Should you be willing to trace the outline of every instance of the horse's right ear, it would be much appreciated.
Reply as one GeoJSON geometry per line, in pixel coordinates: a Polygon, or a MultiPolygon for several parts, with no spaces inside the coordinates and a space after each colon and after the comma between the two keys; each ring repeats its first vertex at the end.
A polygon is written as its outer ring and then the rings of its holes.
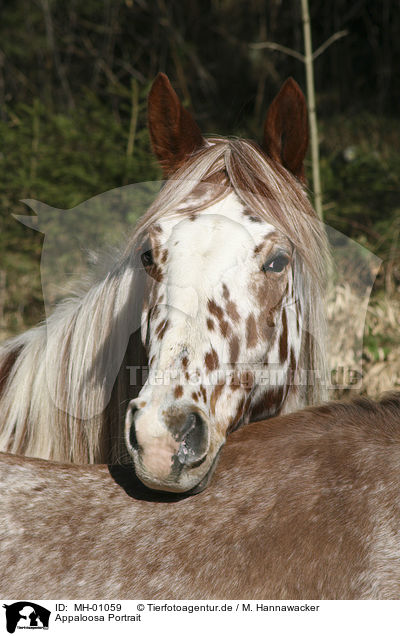
{"type": "Polygon", "coordinates": [[[159,73],[154,81],[148,97],[148,124],[151,141],[154,152],[162,165],[164,176],[168,177],[184,163],[188,156],[204,144],[204,139],[198,126],[191,115],[181,104],[178,97],[165,74],[159,73]]]}
{"type": "Polygon", "coordinates": [[[271,104],[268,111],[264,126],[264,149],[271,158],[280,163],[299,179],[304,180],[304,160],[307,150],[309,138],[307,108],[305,98],[299,86],[294,79],[289,78],[283,85],[280,91],[271,104]]]}

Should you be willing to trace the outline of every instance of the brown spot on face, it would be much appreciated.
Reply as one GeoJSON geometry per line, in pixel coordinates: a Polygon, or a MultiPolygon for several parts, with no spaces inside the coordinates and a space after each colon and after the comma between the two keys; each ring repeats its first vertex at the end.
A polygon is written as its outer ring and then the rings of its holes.
{"type": "Polygon", "coordinates": [[[182,359],[181,363],[183,368],[186,369],[187,369],[189,360],[188,360],[187,356],[184,356],[182,359]]]}
{"type": "Polygon", "coordinates": [[[139,408],[144,408],[146,406],[146,402],[145,401],[141,401],[139,404],[139,408]]]}
{"type": "Polygon", "coordinates": [[[272,310],[270,310],[266,315],[266,325],[268,329],[274,329],[276,325],[275,324],[275,316],[272,310]]]}
{"type": "Polygon", "coordinates": [[[233,365],[237,361],[239,353],[239,340],[237,336],[233,335],[230,340],[229,344],[230,352],[230,361],[233,365]]]}
{"type": "Polygon", "coordinates": [[[207,319],[207,328],[211,331],[215,330],[214,329],[214,323],[212,319],[208,318],[207,319]]]}
{"type": "Polygon", "coordinates": [[[222,392],[225,385],[226,384],[222,383],[215,386],[211,395],[210,404],[210,410],[213,415],[215,414],[215,410],[217,402],[222,392]]]}
{"type": "Polygon", "coordinates": [[[279,341],[279,352],[280,362],[283,363],[287,359],[288,351],[288,335],[287,318],[285,309],[283,309],[282,316],[282,332],[279,341]]]}
{"type": "Polygon", "coordinates": [[[209,371],[213,371],[217,369],[218,368],[219,362],[218,356],[214,348],[210,348],[212,349],[205,355],[205,363],[206,367],[209,371]]]}
{"type": "Polygon", "coordinates": [[[218,320],[222,320],[223,318],[223,311],[221,307],[213,300],[209,300],[208,303],[208,309],[211,314],[215,316],[218,320]]]}
{"type": "Polygon", "coordinates": [[[223,297],[225,300],[229,300],[230,295],[229,290],[224,282],[222,286],[223,290],[223,297]]]}
{"type": "Polygon", "coordinates": [[[199,398],[197,393],[196,392],[192,392],[191,396],[193,401],[198,402],[198,400],[199,398]]]}
{"type": "Polygon", "coordinates": [[[227,301],[226,304],[226,311],[231,320],[236,323],[238,322],[240,317],[237,308],[236,304],[232,301],[227,301]]]}
{"type": "Polygon", "coordinates": [[[178,399],[182,397],[183,393],[183,387],[180,385],[179,385],[175,387],[174,391],[174,395],[175,399],[178,399]]]}
{"type": "Polygon", "coordinates": [[[221,320],[220,323],[220,329],[221,335],[225,338],[226,338],[230,328],[228,322],[225,320],[221,320]]]}
{"type": "MultiPolygon", "coordinates": [[[[208,300],[208,308],[211,314],[216,317],[219,323],[220,331],[223,337],[226,338],[229,332],[230,328],[228,323],[225,318],[223,309],[213,300],[208,300]]],[[[225,284],[223,284],[223,294],[225,298],[229,298],[229,292],[225,284]]],[[[207,326],[209,323],[207,320],[207,326]]]]}
{"type": "Polygon", "coordinates": [[[185,374],[185,378],[187,382],[188,381],[190,380],[190,376],[188,372],[186,370],[185,374]]]}
{"type": "Polygon", "coordinates": [[[156,336],[157,334],[159,340],[161,340],[164,336],[165,333],[168,328],[169,324],[169,320],[168,319],[161,322],[156,329],[156,336]]]}
{"type": "MultiPolygon", "coordinates": [[[[160,283],[163,279],[163,274],[160,267],[156,264],[154,264],[145,268],[148,275],[156,281],[160,283]]],[[[150,304],[155,304],[151,301],[150,299],[150,304]]]]}
{"type": "Polygon", "coordinates": [[[271,348],[277,336],[277,331],[275,330],[275,326],[271,316],[270,312],[261,311],[258,316],[258,331],[260,339],[264,342],[269,342],[269,348],[271,348]]]}
{"type": "Polygon", "coordinates": [[[257,326],[253,312],[248,317],[246,321],[246,343],[248,348],[253,348],[257,343],[257,326]]]}
{"type": "Polygon", "coordinates": [[[164,265],[166,263],[168,256],[168,250],[166,249],[164,249],[162,254],[161,261],[164,265]]]}
{"type": "Polygon", "coordinates": [[[203,398],[204,403],[207,403],[207,396],[205,387],[202,385],[200,385],[199,389],[203,398]]]}
{"type": "Polygon", "coordinates": [[[151,268],[150,276],[151,275],[158,283],[162,282],[163,278],[163,274],[159,266],[156,265],[151,268]]]}

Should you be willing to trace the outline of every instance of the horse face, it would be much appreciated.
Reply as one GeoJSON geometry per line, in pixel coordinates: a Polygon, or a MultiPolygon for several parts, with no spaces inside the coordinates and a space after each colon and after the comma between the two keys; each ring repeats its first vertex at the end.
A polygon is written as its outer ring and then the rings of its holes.
{"type": "Polygon", "coordinates": [[[216,459],[229,431],[252,418],[258,419],[278,412],[284,399],[287,371],[298,355],[300,344],[292,277],[292,246],[286,237],[252,211],[247,210],[232,191],[224,198],[201,212],[163,220],[150,230],[148,243],[141,259],[148,274],[147,300],[142,315],[142,339],[149,358],[149,377],[138,397],[130,402],[126,422],[126,438],[139,478],[150,488],[175,491],[199,490],[206,485],[216,459]],[[281,373],[277,383],[265,376],[265,370],[275,366],[281,373]],[[289,346],[289,330],[292,334],[289,346]]]}

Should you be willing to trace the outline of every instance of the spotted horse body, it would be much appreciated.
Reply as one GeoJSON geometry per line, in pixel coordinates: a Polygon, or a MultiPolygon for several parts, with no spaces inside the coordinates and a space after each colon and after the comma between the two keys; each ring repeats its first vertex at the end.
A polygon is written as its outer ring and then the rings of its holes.
{"type": "MultiPolygon", "coordinates": [[[[182,107],[165,74],[158,75],[149,94],[149,129],[153,148],[162,165],[166,181],[149,211],[143,216],[114,270],[65,313],[58,311],[45,340],[38,330],[6,344],[0,361],[0,406],[8,417],[0,439],[0,448],[51,459],[74,461],[133,461],[137,475],[149,488],[176,491],[201,490],[207,484],[228,433],[251,420],[259,420],[318,402],[323,398],[325,371],[323,294],[327,256],[325,233],[309,202],[304,187],[303,163],[308,141],[307,114],[304,97],[295,82],[289,78],[267,111],[262,148],[244,139],[204,138],[190,114],[182,107]],[[16,385],[32,355],[40,356],[47,345],[54,371],[53,390],[66,407],[45,409],[47,420],[34,426],[41,414],[25,407],[15,407],[16,385]],[[110,374],[107,362],[122,332],[129,331],[135,312],[141,325],[140,338],[131,335],[109,401],[105,404],[104,380],[110,374]],[[148,380],[136,387],[130,386],[125,368],[139,363],[149,366],[148,380]],[[88,406],[104,403],[100,416],[88,422],[88,406]],[[132,308],[113,317],[111,307],[132,308]],[[76,340],[85,342],[83,358],[82,347],[73,348],[76,340]],[[63,370],[64,384],[60,390],[60,366],[63,370]],[[95,337],[107,330],[103,342],[95,337]],[[51,420],[54,432],[47,431],[51,420]]],[[[46,400],[44,388],[25,370],[28,398],[46,400]]]]}
{"type": "Polygon", "coordinates": [[[0,536],[0,595],[4,598],[24,599],[29,591],[41,599],[118,599],[398,599],[400,595],[400,480],[400,393],[384,397],[379,403],[360,398],[352,402],[325,404],[243,427],[229,437],[210,487],[195,497],[146,490],[129,471],[113,466],[110,473],[106,466],[72,466],[0,454],[0,515],[3,521],[0,536]]]}

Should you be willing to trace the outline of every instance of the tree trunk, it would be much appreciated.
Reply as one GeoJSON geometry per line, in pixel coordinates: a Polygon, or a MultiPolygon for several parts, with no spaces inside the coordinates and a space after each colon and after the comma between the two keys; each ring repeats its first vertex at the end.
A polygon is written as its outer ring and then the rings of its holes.
{"type": "Polygon", "coordinates": [[[306,75],[307,89],[307,96],[309,113],[312,160],[313,187],[314,195],[314,203],[317,214],[322,219],[323,214],[322,209],[322,199],[319,164],[319,149],[318,132],[316,114],[314,81],[312,44],[308,0],[301,0],[304,38],[306,75]]]}

